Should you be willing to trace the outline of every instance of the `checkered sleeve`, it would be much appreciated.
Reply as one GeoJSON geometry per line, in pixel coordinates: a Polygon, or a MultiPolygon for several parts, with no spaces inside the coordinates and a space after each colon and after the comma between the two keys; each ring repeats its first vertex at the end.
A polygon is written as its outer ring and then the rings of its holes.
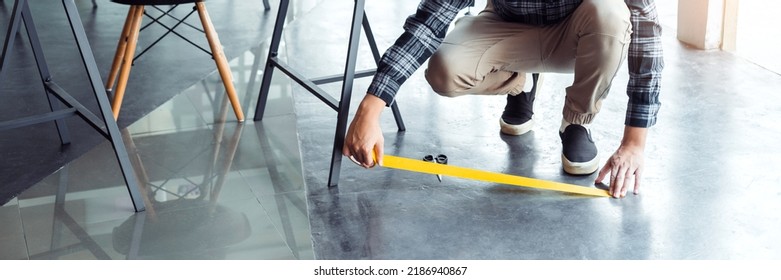
{"type": "Polygon", "coordinates": [[[633,31],[628,53],[629,80],[627,88],[629,99],[626,115],[625,125],[636,127],[652,127],[656,122],[659,109],[661,104],[659,98],[662,71],[664,66],[661,36],[661,26],[658,20],[656,8],[654,0],[625,0],[630,11],[633,31]]]}
{"type": "Polygon", "coordinates": [[[404,32],[382,56],[376,73],[368,89],[369,93],[379,97],[389,106],[394,102],[395,96],[400,87],[438,48],[444,38],[450,24],[460,10],[474,4],[474,0],[422,0],[415,14],[408,17],[404,25],[404,32]]]}

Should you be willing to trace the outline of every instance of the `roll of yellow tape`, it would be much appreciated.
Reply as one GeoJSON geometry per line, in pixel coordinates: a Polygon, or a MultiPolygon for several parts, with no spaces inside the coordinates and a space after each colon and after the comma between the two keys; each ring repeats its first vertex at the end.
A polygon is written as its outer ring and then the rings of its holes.
{"type": "Polygon", "coordinates": [[[493,172],[479,170],[449,165],[445,165],[413,159],[389,155],[383,155],[383,167],[423,173],[448,176],[496,183],[510,185],[549,190],[572,193],[594,196],[610,197],[606,190],[544,180],[493,172]]]}

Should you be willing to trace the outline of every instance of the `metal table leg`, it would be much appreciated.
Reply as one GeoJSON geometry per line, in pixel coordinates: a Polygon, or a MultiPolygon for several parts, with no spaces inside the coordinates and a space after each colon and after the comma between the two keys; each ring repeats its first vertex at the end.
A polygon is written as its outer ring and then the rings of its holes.
{"type": "MultiPolygon", "coordinates": [[[[337,120],[328,181],[328,186],[332,187],[338,185],[342,158],[341,149],[343,145],[349,111],[353,80],[357,78],[373,76],[377,69],[355,71],[361,27],[365,28],[367,37],[376,63],[379,63],[380,56],[364,10],[365,0],[356,0],[354,8],[347,58],[345,65],[345,70],[343,74],[310,79],[304,77],[285,63],[278,59],[278,52],[285,20],[290,0],[281,0],[272,36],[256,109],[254,120],[258,122],[262,120],[267,101],[270,84],[274,68],[278,69],[303,87],[337,112],[337,120]],[[322,90],[318,85],[339,81],[343,82],[340,100],[336,100],[322,90]]],[[[406,130],[397,105],[395,101],[391,106],[399,132],[406,130]]]]}
{"type": "Polygon", "coordinates": [[[43,84],[47,94],[52,112],[18,119],[0,122],[0,131],[51,121],[56,122],[61,141],[64,145],[70,142],[63,118],[76,115],[80,117],[111,143],[116,156],[135,210],[138,212],[146,210],[139,190],[139,186],[132,167],[119,130],[110,110],[110,106],[93,54],[76,7],[73,0],[61,0],[83,63],[87,73],[93,94],[97,100],[100,111],[98,115],[88,109],[69,94],[56,83],[51,76],[42,50],[39,37],[30,12],[28,0],[16,0],[14,6],[0,62],[0,74],[2,74],[2,68],[13,45],[14,37],[20,25],[24,22],[43,84]],[[53,100],[49,95],[53,96],[60,102],[64,104],[66,108],[60,109],[61,105],[53,100]]]}

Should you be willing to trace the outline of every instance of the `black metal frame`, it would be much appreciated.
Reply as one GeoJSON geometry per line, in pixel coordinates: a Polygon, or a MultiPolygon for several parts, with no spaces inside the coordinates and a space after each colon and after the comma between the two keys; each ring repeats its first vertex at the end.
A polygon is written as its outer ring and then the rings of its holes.
{"type": "MultiPolygon", "coordinates": [[[[378,65],[380,58],[380,54],[364,10],[365,0],[355,0],[347,57],[344,74],[340,74],[318,78],[308,79],[293,69],[277,57],[283,28],[290,0],[281,0],[270,45],[254,119],[256,121],[262,120],[266,104],[273,71],[277,68],[337,112],[337,122],[328,181],[328,187],[338,186],[342,156],[341,152],[344,141],[354,78],[373,76],[377,69],[355,71],[361,28],[363,26],[375,61],[378,65]],[[343,81],[340,101],[336,100],[317,85],[343,81]]],[[[406,130],[396,102],[390,105],[399,131],[406,130]]]]}
{"type": "Polygon", "coordinates": [[[148,13],[144,8],[143,15],[152,20],[140,28],[140,32],[148,28],[154,24],[157,24],[167,31],[161,35],[148,46],[139,52],[133,59],[133,63],[163,39],[170,34],[173,34],[210,56],[213,56],[212,52],[199,45],[175,30],[181,25],[185,25],[201,33],[205,33],[203,29],[186,22],[187,19],[197,11],[195,6],[182,18],[180,18],[171,14],[179,5],[172,5],[165,10],[153,5],[147,5],[157,10],[162,14],[155,17],[148,13]],[[177,22],[172,27],[160,21],[163,17],[169,17],[177,22]]]}
{"type": "Polygon", "coordinates": [[[51,121],[55,121],[60,140],[63,145],[70,143],[70,136],[64,118],[76,115],[80,117],[111,143],[116,156],[136,213],[144,211],[145,207],[134,171],[125,148],[120,131],[112,115],[108,98],[104,90],[104,86],[77,9],[73,0],[61,0],[79,51],[100,111],[98,115],[89,110],[54,82],[49,70],[33,20],[30,10],[28,0],[15,0],[10,23],[0,59],[0,76],[7,57],[13,46],[15,36],[19,30],[20,24],[24,24],[28,36],[50,107],[51,112],[7,121],[0,122],[0,131],[12,129],[51,121]],[[62,110],[60,102],[67,107],[62,110]]]}

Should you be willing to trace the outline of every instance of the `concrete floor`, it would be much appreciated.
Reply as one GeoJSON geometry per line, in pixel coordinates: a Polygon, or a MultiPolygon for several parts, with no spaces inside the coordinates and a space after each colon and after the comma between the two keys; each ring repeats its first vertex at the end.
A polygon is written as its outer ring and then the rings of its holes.
{"type": "MultiPolygon", "coordinates": [[[[584,197],[450,178],[439,184],[434,176],[384,169],[366,171],[347,162],[338,190],[326,188],[332,114],[310,95],[295,95],[308,195],[315,256],[324,259],[748,259],[779,258],[781,254],[779,221],[781,149],[777,144],[781,131],[772,121],[781,111],[777,89],[781,84],[781,76],[726,52],[693,50],[679,43],[673,33],[665,33],[664,43],[667,68],[664,72],[660,121],[650,132],[641,194],[620,200],[584,197]]],[[[419,70],[403,87],[397,99],[403,115],[407,117],[407,132],[398,134],[389,111],[382,115],[386,153],[414,158],[428,154],[447,153],[449,164],[591,186],[595,176],[571,177],[561,171],[558,133],[564,89],[571,81],[572,75],[546,75],[534,109],[538,122],[533,133],[516,138],[500,135],[497,122],[504,105],[504,97],[477,97],[441,98],[430,90],[419,70]]],[[[341,58],[309,55],[326,51],[340,53],[343,38],[314,36],[319,30],[312,27],[317,22],[326,31],[345,24],[314,16],[339,12],[340,7],[322,5],[288,32],[303,43],[288,46],[290,61],[315,76],[325,74],[322,65],[337,65],[341,58]],[[311,45],[327,46],[313,51],[311,45]]],[[[618,146],[623,128],[627,74],[621,70],[611,94],[592,128],[603,162],[618,146]]],[[[411,14],[413,7],[384,4],[366,8],[402,15],[411,14]]],[[[398,29],[383,29],[376,32],[386,46],[391,43],[398,29]]],[[[404,19],[400,16],[396,20],[374,19],[378,26],[389,26],[404,19]]],[[[361,94],[370,80],[356,80],[356,94],[361,94]]],[[[363,67],[371,67],[371,59],[363,53],[363,67]]],[[[663,10],[661,16],[670,18],[670,10],[663,10]]]]}
{"type": "MultiPolygon", "coordinates": [[[[154,210],[135,215],[114,167],[106,143],[99,143],[65,168],[26,189],[21,195],[0,207],[0,259],[182,258],[249,259],[775,259],[781,257],[779,214],[781,202],[781,148],[777,144],[781,130],[772,120],[781,116],[780,75],[731,53],[693,50],[679,43],[672,32],[664,33],[665,63],[660,121],[650,132],[641,194],[621,199],[594,198],[445,177],[441,184],[434,176],[380,168],[366,171],[345,161],[338,189],[325,187],[335,122],[334,111],[276,72],[271,111],[263,122],[235,125],[220,99],[215,76],[184,86],[182,92],[127,127],[150,180],[145,190],[154,210]],[[68,186],[65,208],[55,207],[57,189],[68,186]],[[144,237],[133,240],[134,231],[144,237]]],[[[386,153],[415,158],[438,153],[448,154],[449,164],[591,186],[595,176],[572,177],[561,172],[558,131],[564,88],[573,76],[547,74],[535,105],[536,126],[533,132],[516,138],[499,134],[498,119],[504,105],[503,97],[478,97],[442,98],[432,92],[419,70],[403,87],[398,100],[408,131],[397,134],[389,109],[382,117],[386,153]]],[[[283,56],[305,75],[314,77],[342,71],[351,2],[302,1],[286,30],[283,56]]],[[[618,146],[623,126],[627,73],[620,70],[611,93],[592,128],[603,162],[618,146]]],[[[401,31],[400,22],[415,9],[416,0],[372,2],[366,7],[381,49],[388,47],[401,31]]],[[[231,61],[245,107],[252,107],[257,78],[250,68],[267,47],[262,44],[231,61]]],[[[370,80],[357,78],[352,106],[353,112],[370,80]]],[[[359,69],[372,67],[372,60],[365,43],[359,54],[359,69]]],[[[674,5],[660,0],[660,16],[669,23],[674,5]]],[[[334,93],[340,89],[336,84],[324,87],[334,93]]]]}

